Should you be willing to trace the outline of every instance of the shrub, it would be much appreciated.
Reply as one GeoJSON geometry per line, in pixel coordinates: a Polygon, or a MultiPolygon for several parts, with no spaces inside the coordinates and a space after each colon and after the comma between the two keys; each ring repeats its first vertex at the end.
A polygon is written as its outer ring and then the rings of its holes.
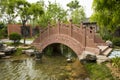
{"type": "Polygon", "coordinates": [[[21,39],[22,38],[20,34],[16,33],[12,33],[9,35],[9,39],[14,41],[14,43],[19,43],[19,42],[21,39]]]}
{"type": "Polygon", "coordinates": [[[118,68],[119,71],[120,69],[120,57],[117,57],[116,55],[116,57],[112,59],[112,65],[117,68],[118,68]]]}
{"type": "Polygon", "coordinates": [[[110,35],[104,35],[102,38],[105,40],[111,40],[112,38],[112,36],[110,35]]]}
{"type": "Polygon", "coordinates": [[[120,46],[120,38],[118,37],[116,37],[112,39],[113,44],[116,46],[120,46]]]}

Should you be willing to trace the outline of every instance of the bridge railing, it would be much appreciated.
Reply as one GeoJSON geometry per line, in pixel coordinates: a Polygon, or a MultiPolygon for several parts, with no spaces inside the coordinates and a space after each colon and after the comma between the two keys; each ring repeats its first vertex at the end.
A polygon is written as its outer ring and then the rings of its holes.
{"type": "Polygon", "coordinates": [[[47,37],[51,35],[58,34],[62,34],[66,35],[71,36],[79,41],[83,41],[81,40],[82,38],[82,31],[80,27],[79,29],[80,25],[75,25],[71,23],[69,24],[59,23],[56,25],[50,25],[49,23],[48,27],[45,28],[40,31],[40,36],[38,40],[42,41],[43,40],[47,37]]]}

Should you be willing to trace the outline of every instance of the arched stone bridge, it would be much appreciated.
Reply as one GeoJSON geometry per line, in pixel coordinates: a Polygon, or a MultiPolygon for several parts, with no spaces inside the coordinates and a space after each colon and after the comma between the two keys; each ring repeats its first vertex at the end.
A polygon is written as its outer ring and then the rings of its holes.
{"type": "Polygon", "coordinates": [[[97,46],[102,45],[104,45],[104,41],[97,35],[96,35],[95,31],[97,26],[92,23],[82,23],[79,25],[72,24],[72,22],[71,20],[69,24],[60,23],[60,21],[57,21],[59,22],[55,25],[52,25],[48,24],[48,27],[43,29],[43,30],[40,31],[40,36],[34,40],[32,44],[39,50],[41,51],[49,45],[55,43],[60,43],[65,45],[69,47],[79,56],[83,51],[87,51],[91,52],[95,54],[100,54],[100,50],[101,51],[99,47],[97,46]]]}

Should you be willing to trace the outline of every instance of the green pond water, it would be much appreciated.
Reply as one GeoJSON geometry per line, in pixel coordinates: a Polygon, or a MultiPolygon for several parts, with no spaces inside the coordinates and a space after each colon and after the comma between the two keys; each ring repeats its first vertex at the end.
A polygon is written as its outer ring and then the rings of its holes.
{"type": "Polygon", "coordinates": [[[0,80],[75,80],[84,79],[88,77],[88,76],[85,69],[84,68],[82,64],[80,64],[80,63],[77,59],[72,63],[68,63],[66,62],[66,58],[62,56],[53,56],[51,57],[43,56],[42,61],[37,61],[32,57],[33,58],[27,57],[23,58],[23,56],[19,57],[10,59],[6,60],[8,59],[1,59],[0,62],[0,80]]]}

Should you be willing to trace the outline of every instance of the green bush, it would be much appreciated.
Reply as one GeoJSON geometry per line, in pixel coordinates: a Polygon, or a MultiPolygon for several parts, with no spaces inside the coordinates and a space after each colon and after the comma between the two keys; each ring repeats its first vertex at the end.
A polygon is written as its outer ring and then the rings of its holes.
{"type": "Polygon", "coordinates": [[[105,40],[111,40],[112,38],[112,36],[110,35],[104,35],[102,38],[105,40]]]}
{"type": "Polygon", "coordinates": [[[120,46],[120,38],[118,37],[116,37],[112,39],[113,45],[118,46],[120,46]]]}
{"type": "Polygon", "coordinates": [[[9,35],[9,39],[14,41],[14,43],[19,43],[22,37],[20,34],[16,33],[12,33],[9,35]]]}

